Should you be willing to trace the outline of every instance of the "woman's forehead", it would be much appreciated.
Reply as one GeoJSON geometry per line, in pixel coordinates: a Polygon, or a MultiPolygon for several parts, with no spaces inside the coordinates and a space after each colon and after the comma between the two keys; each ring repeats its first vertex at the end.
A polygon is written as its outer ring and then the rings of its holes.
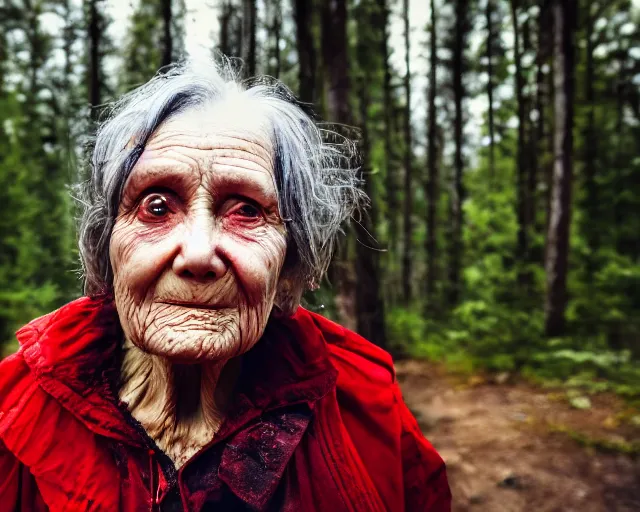
{"type": "Polygon", "coordinates": [[[224,102],[213,106],[192,108],[164,122],[149,139],[141,156],[141,160],[147,160],[151,157],[169,153],[173,149],[187,151],[195,158],[210,158],[213,154],[218,158],[226,158],[240,157],[272,171],[274,151],[271,140],[269,122],[265,115],[258,109],[251,110],[246,104],[228,103],[224,102]]]}
{"type": "Polygon", "coordinates": [[[274,174],[274,154],[264,118],[258,115],[230,117],[224,109],[193,109],[179,115],[163,124],[148,141],[125,186],[126,192],[135,194],[159,181],[165,181],[175,179],[199,182],[203,180],[213,186],[222,184],[247,187],[262,191],[261,196],[277,199],[277,189],[274,174]]]}
{"type": "Polygon", "coordinates": [[[194,147],[206,148],[211,146],[222,149],[226,146],[230,149],[243,150],[254,153],[268,161],[272,160],[273,150],[270,134],[270,123],[263,111],[255,101],[240,102],[234,101],[230,101],[206,106],[195,107],[179,114],[163,123],[150,139],[147,145],[157,145],[163,141],[172,142],[179,144],[191,142],[194,147]]]}

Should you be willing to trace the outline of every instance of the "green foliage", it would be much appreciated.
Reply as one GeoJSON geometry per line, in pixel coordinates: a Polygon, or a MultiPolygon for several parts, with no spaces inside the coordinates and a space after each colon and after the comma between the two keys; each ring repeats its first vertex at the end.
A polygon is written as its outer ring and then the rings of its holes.
{"type": "MultiPolygon", "coordinates": [[[[125,37],[123,53],[123,72],[119,78],[119,92],[126,92],[146,82],[158,72],[162,62],[162,54],[164,45],[163,34],[164,30],[162,12],[163,0],[140,0],[133,11],[130,21],[129,28],[125,37]]],[[[172,22],[171,27],[173,51],[172,50],[173,62],[184,57],[184,19],[186,8],[182,0],[172,0],[172,22]]]]}
{"type": "MultiPolygon", "coordinates": [[[[414,151],[413,222],[412,238],[414,302],[399,308],[402,236],[399,227],[405,198],[401,189],[406,142],[403,130],[403,61],[389,45],[390,119],[386,120],[380,1],[362,0],[349,4],[349,81],[354,122],[366,130],[369,140],[368,168],[375,225],[372,232],[386,251],[380,257],[390,351],[442,361],[460,371],[520,372],[531,379],[577,389],[580,395],[609,390],[636,398],[640,389],[640,120],[636,79],[640,70],[638,12],[628,0],[581,2],[582,12],[599,13],[594,25],[593,82],[587,83],[586,26],[582,19],[577,37],[574,175],[565,336],[553,339],[544,338],[545,269],[544,259],[553,138],[552,61],[547,31],[538,32],[539,8],[531,3],[518,7],[527,115],[525,130],[527,163],[535,161],[534,213],[528,230],[529,254],[523,257],[515,251],[518,233],[516,147],[517,132],[509,3],[494,2],[492,61],[494,96],[495,166],[490,168],[488,147],[467,142],[489,134],[487,113],[481,113],[484,125],[474,125],[469,102],[463,105],[465,158],[462,242],[462,292],[458,304],[448,303],[452,233],[453,101],[451,87],[452,26],[456,25],[454,3],[438,1],[437,131],[438,185],[435,294],[426,305],[421,292],[426,276],[426,158],[414,151]],[[367,107],[359,110],[358,94],[366,87],[367,107]],[[539,86],[544,94],[542,112],[535,111],[539,86]],[[593,85],[594,102],[587,102],[587,85],[593,85]],[[388,201],[394,183],[396,203],[388,201]]],[[[80,5],[39,0],[30,9],[11,9],[0,21],[0,342],[11,339],[16,327],[79,294],[72,206],[66,186],[77,178],[71,167],[78,159],[78,138],[87,135],[85,29],[80,5]],[[44,16],[57,16],[65,27],[64,35],[45,30],[44,16]]],[[[119,57],[122,64],[116,77],[105,77],[102,94],[107,99],[149,79],[160,67],[163,41],[161,1],[135,2],[123,40],[110,42],[103,32],[102,55],[119,57]]],[[[482,3],[472,2],[464,16],[472,25],[472,47],[463,57],[468,66],[463,81],[473,105],[484,104],[487,92],[486,29],[482,3]]],[[[289,8],[284,8],[281,38],[281,76],[295,91],[297,75],[295,24],[289,8]]],[[[333,296],[337,287],[324,283],[318,291],[304,295],[305,306],[338,320],[333,296]]],[[[173,2],[174,57],[182,56],[185,8],[182,1],[173,2]]],[[[318,51],[319,112],[329,100],[318,51]]],[[[425,111],[415,112],[413,149],[426,145],[424,127],[415,126],[425,111]]],[[[313,37],[320,50],[319,2],[315,2],[313,37]]],[[[423,91],[413,89],[419,110],[424,108],[423,91]]],[[[232,37],[237,39],[241,18],[234,16],[232,37]]],[[[258,65],[265,72],[273,67],[266,60],[258,65]]],[[[265,41],[273,35],[261,33],[259,39],[265,41]]],[[[421,66],[412,67],[416,80],[421,66]]]]}
{"type": "Polygon", "coordinates": [[[549,424],[550,431],[560,433],[567,435],[575,441],[586,447],[609,453],[621,453],[633,456],[640,454],[640,442],[636,441],[627,441],[623,439],[609,439],[597,437],[592,437],[587,434],[575,430],[563,424],[549,424]]]}
{"type": "MultiPolygon", "coordinates": [[[[15,349],[15,343],[12,343],[13,339],[13,334],[17,329],[31,320],[55,309],[59,304],[60,291],[54,284],[49,282],[41,286],[31,288],[26,285],[22,286],[20,290],[6,290],[0,291],[0,324],[2,327],[2,342],[6,342],[7,346],[15,349]]],[[[2,343],[0,343],[1,350],[2,343]]]]}
{"type": "Polygon", "coordinates": [[[144,83],[156,74],[160,66],[162,58],[162,29],[161,2],[157,0],[152,2],[140,1],[131,18],[130,27],[126,37],[124,53],[124,71],[122,75],[120,89],[126,91],[144,83]]]}
{"type": "Polygon", "coordinates": [[[14,64],[13,73],[21,71],[29,78],[4,87],[0,92],[0,284],[0,343],[10,340],[16,328],[36,316],[46,313],[77,294],[78,282],[73,272],[75,249],[71,201],[66,187],[73,177],[66,165],[72,158],[65,128],[67,124],[60,114],[69,102],[68,90],[57,97],[49,88],[60,84],[53,78],[61,75],[60,69],[51,62],[52,36],[41,27],[39,15],[53,8],[45,2],[38,2],[33,13],[13,12],[14,18],[5,22],[13,23],[14,31],[23,35],[30,44],[23,46],[19,39],[12,41],[8,49],[28,57],[14,64]]]}

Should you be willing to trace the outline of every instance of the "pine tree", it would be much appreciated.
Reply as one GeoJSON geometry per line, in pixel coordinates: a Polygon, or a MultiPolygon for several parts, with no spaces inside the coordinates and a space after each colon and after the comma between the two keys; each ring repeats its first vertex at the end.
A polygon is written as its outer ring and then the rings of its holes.
{"type": "Polygon", "coordinates": [[[402,293],[404,305],[408,307],[412,294],[412,289],[411,285],[413,252],[412,247],[413,232],[412,219],[414,198],[413,193],[413,179],[412,174],[413,158],[411,112],[411,79],[410,56],[410,37],[409,4],[408,0],[404,0],[403,7],[404,40],[405,46],[405,68],[404,87],[405,99],[404,124],[404,141],[405,145],[404,158],[404,184],[403,189],[404,193],[403,204],[403,241],[402,264],[402,293]]]}
{"type": "Polygon", "coordinates": [[[573,133],[575,53],[574,46],[574,37],[576,25],[576,0],[554,0],[553,6],[554,18],[555,112],[555,159],[551,211],[551,219],[549,224],[547,261],[546,262],[547,286],[545,330],[547,336],[558,336],[565,333],[565,312],[567,301],[567,281],[571,207],[571,192],[573,176],[573,133]]]}

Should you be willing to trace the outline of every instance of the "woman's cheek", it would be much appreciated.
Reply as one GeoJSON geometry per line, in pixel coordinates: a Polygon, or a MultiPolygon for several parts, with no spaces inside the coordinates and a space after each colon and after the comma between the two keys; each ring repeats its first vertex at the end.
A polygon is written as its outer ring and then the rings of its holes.
{"type": "Polygon", "coordinates": [[[249,243],[244,237],[234,240],[235,268],[243,287],[260,300],[270,295],[274,292],[283,262],[286,250],[286,242],[283,236],[275,230],[255,238],[249,243]]]}
{"type": "Polygon", "coordinates": [[[170,258],[172,242],[171,232],[164,229],[160,231],[143,226],[127,226],[120,230],[114,229],[111,246],[110,254],[112,266],[114,273],[114,280],[121,283],[121,289],[127,288],[132,291],[138,300],[142,300],[153,281],[157,279],[170,258]]]}

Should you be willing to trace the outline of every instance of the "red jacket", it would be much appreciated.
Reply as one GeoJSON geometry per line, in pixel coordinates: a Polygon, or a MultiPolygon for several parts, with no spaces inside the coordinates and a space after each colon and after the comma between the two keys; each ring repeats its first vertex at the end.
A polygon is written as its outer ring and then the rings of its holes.
{"type": "Polygon", "coordinates": [[[450,511],[450,494],[443,461],[423,436],[403,401],[389,355],[356,334],[302,308],[290,319],[270,323],[262,340],[244,356],[234,404],[215,439],[178,470],[156,446],[116,396],[122,334],[113,304],[105,299],[81,298],[23,327],[18,333],[21,350],[0,363],[0,510],[5,511],[119,510],[132,511],[276,510],[289,511],[450,511]]]}

